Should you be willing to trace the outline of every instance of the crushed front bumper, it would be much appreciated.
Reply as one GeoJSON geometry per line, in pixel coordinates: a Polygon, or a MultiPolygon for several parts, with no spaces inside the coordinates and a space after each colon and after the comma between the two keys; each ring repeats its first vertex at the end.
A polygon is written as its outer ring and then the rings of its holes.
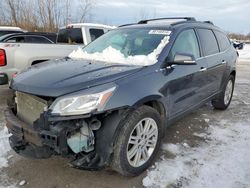
{"type": "Polygon", "coordinates": [[[6,124],[7,127],[9,131],[12,135],[9,139],[10,145],[14,151],[21,155],[28,157],[37,158],[47,158],[51,156],[52,152],[49,147],[43,145],[41,138],[38,131],[34,130],[32,126],[29,126],[23,122],[18,119],[14,114],[10,108],[8,108],[8,109],[4,111],[5,118],[7,123],[6,124]]]}
{"type": "Polygon", "coordinates": [[[57,121],[50,121],[51,117],[47,117],[44,113],[33,125],[29,125],[20,120],[15,114],[11,108],[7,108],[4,113],[6,120],[6,125],[9,131],[12,135],[9,139],[11,146],[15,152],[26,157],[35,158],[48,158],[54,155],[59,155],[70,159],[73,166],[77,168],[91,170],[97,170],[105,167],[109,165],[110,161],[113,151],[113,146],[115,141],[116,135],[117,127],[121,121],[122,117],[118,112],[113,113],[103,119],[101,128],[95,132],[95,145],[94,150],[88,153],[82,153],[76,154],[72,152],[67,143],[67,138],[69,134],[79,131],[80,127],[77,126],[77,122],[84,120],[82,119],[67,120],[57,121]]]}

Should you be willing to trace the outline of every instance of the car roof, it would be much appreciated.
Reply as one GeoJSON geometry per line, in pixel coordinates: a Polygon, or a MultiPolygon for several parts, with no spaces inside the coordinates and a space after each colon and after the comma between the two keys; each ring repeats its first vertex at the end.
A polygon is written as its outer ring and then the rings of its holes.
{"type": "Polygon", "coordinates": [[[0,41],[3,41],[11,37],[20,36],[30,36],[41,37],[45,38],[51,42],[54,43],[51,39],[45,36],[38,33],[37,34],[35,33],[10,33],[12,34],[7,34],[0,37],[0,41]]]}
{"type": "Polygon", "coordinates": [[[196,27],[201,27],[211,29],[220,30],[221,32],[221,29],[213,24],[211,21],[197,21],[193,18],[192,18],[189,20],[183,20],[182,18],[175,18],[171,21],[168,21],[172,19],[170,18],[166,18],[167,20],[166,22],[163,17],[158,19],[154,19],[147,21],[149,20],[144,20],[140,21],[137,23],[122,25],[118,28],[138,28],[157,29],[162,29],[171,30],[179,28],[196,27]],[[174,20],[176,19],[176,21],[174,21],[174,20]]]}
{"type": "Polygon", "coordinates": [[[0,26],[0,30],[3,31],[24,31],[22,29],[18,27],[4,26],[0,26]]]}
{"type": "MultiPolygon", "coordinates": [[[[25,33],[12,33],[1,36],[4,38],[6,38],[14,36],[34,36],[43,37],[47,37],[45,36],[41,33],[34,33],[36,32],[32,33],[27,32],[25,33]]],[[[51,35],[49,34],[53,35],[57,35],[53,33],[44,33],[46,36],[46,34],[51,35]]]]}

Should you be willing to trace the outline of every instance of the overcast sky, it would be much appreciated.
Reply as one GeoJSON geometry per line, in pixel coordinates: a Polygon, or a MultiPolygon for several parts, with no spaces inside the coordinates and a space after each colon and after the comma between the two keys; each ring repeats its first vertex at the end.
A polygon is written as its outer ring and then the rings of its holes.
{"type": "Polygon", "coordinates": [[[195,0],[131,0],[96,0],[97,2],[92,12],[93,16],[91,21],[99,22],[116,25],[130,23],[135,22],[142,18],[166,17],[183,16],[193,16],[200,20],[209,20],[213,21],[216,25],[222,28],[226,31],[230,31],[244,33],[250,33],[250,0],[209,0],[207,1],[195,0]]]}

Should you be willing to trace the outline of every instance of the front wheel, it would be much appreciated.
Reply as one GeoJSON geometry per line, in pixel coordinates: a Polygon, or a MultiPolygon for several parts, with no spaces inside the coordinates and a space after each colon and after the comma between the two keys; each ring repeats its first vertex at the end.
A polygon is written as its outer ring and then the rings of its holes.
{"type": "Polygon", "coordinates": [[[163,124],[161,120],[160,115],[156,110],[150,107],[146,106],[142,106],[133,112],[127,119],[120,131],[118,135],[117,141],[115,145],[113,159],[111,164],[112,168],[118,172],[123,175],[129,176],[133,176],[138,175],[147,169],[151,164],[156,156],[157,152],[159,151],[161,139],[163,135],[163,124]]]}
{"type": "Polygon", "coordinates": [[[219,95],[217,99],[213,100],[212,101],[212,105],[213,105],[215,109],[223,110],[227,109],[231,102],[233,94],[234,89],[235,77],[232,75],[231,74],[227,82],[227,83],[224,87],[223,92],[219,95]]]}

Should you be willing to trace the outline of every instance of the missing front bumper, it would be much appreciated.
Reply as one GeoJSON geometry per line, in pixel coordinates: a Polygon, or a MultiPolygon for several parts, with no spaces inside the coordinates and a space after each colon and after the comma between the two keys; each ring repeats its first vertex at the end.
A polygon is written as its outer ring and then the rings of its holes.
{"type": "Polygon", "coordinates": [[[44,125],[40,122],[45,122],[47,121],[42,121],[43,117],[36,121],[33,125],[29,125],[18,119],[11,109],[9,107],[4,113],[9,131],[12,135],[10,138],[10,144],[14,151],[23,156],[31,158],[48,158],[54,155],[60,155],[70,159],[73,166],[82,169],[93,170],[97,170],[103,168],[109,164],[110,157],[113,151],[113,146],[112,141],[115,130],[115,126],[119,120],[119,116],[115,115],[105,119],[104,121],[105,127],[104,124],[100,130],[95,132],[96,142],[94,150],[88,153],[82,152],[76,155],[69,147],[67,141],[70,133],[73,134],[80,130],[81,126],[78,126],[76,122],[81,120],[54,122],[50,122],[52,123],[48,125],[44,125]]]}
{"type": "Polygon", "coordinates": [[[4,114],[6,119],[6,125],[9,131],[12,135],[9,139],[10,145],[15,152],[26,157],[35,158],[47,158],[51,156],[53,152],[51,150],[48,146],[43,145],[42,140],[40,137],[39,133],[32,128],[33,127],[28,127],[28,125],[18,119],[14,114],[11,109],[4,110],[4,114]]]}

